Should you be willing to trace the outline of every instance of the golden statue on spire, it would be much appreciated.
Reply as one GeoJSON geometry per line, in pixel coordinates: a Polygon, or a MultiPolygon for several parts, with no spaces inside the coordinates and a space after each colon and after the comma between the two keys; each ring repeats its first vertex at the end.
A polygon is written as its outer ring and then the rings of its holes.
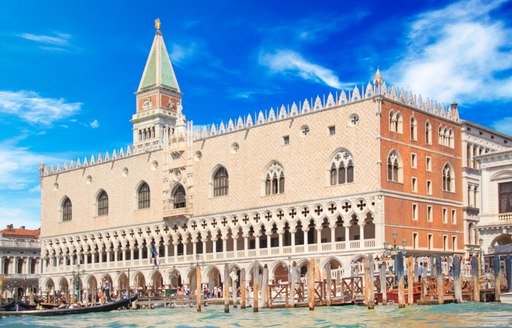
{"type": "Polygon", "coordinates": [[[155,28],[158,30],[160,30],[160,24],[161,26],[160,19],[158,18],[156,19],[155,20],[155,28]]]}

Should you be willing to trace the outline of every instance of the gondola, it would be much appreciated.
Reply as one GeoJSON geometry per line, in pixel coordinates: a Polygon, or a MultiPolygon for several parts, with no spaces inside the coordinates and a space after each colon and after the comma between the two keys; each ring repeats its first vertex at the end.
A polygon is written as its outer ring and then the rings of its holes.
{"type": "Polygon", "coordinates": [[[130,304],[138,298],[138,294],[135,294],[133,297],[106,304],[87,307],[67,308],[58,309],[38,310],[12,311],[2,311],[1,314],[3,316],[19,316],[23,315],[46,316],[69,315],[72,314],[82,314],[96,312],[107,312],[111,311],[130,307],[130,304]]]}
{"type": "Polygon", "coordinates": [[[15,303],[14,299],[4,304],[1,304],[0,307],[0,311],[4,310],[8,310],[12,308],[15,304],[15,303]]]}

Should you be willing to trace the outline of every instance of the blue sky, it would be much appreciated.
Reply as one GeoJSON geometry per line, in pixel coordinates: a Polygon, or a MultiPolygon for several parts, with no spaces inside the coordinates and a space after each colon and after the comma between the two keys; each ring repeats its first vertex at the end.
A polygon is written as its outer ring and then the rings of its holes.
{"type": "Polygon", "coordinates": [[[10,223],[38,229],[40,222],[39,163],[56,164],[129,145],[132,137],[130,119],[135,110],[135,92],[139,83],[154,35],[154,18],[161,18],[163,33],[183,95],[183,111],[196,124],[211,124],[309,98],[368,83],[379,67],[387,84],[393,84],[446,104],[457,100],[462,118],[512,135],[512,1],[343,1],[46,1],[2,1],[0,13],[0,227],[10,223]]]}

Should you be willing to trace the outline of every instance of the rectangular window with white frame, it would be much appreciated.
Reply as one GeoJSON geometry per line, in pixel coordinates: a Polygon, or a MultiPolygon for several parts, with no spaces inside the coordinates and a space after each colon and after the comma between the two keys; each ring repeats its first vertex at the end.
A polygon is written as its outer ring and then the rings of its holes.
{"type": "Polygon", "coordinates": [[[412,177],[411,182],[411,186],[412,192],[417,192],[417,179],[416,177],[412,177]]]}
{"type": "Polygon", "coordinates": [[[448,236],[444,235],[443,236],[443,250],[446,251],[448,247],[448,236]]]}
{"type": "Polygon", "coordinates": [[[426,191],[427,195],[432,195],[432,182],[431,180],[427,180],[426,183],[426,191]]]}
{"type": "Polygon", "coordinates": [[[411,153],[411,167],[413,168],[417,168],[417,154],[415,153],[411,153]]]}
{"type": "Polygon", "coordinates": [[[433,220],[433,207],[431,206],[427,206],[427,220],[428,222],[432,222],[433,220]]]}
{"type": "Polygon", "coordinates": [[[452,236],[452,251],[455,251],[457,248],[457,238],[456,236],[452,236]]]}
{"type": "Polygon", "coordinates": [[[417,232],[413,232],[413,248],[416,249],[418,248],[418,234],[417,232]]]}
{"type": "Polygon", "coordinates": [[[448,217],[447,219],[448,214],[448,210],[445,208],[443,208],[442,211],[442,223],[447,224],[448,222],[448,217]]]}
{"type": "Polygon", "coordinates": [[[412,204],[412,220],[417,221],[418,219],[418,204],[412,204]]]}
{"type": "Polygon", "coordinates": [[[452,209],[451,212],[451,222],[452,224],[456,224],[457,222],[456,214],[456,210],[454,209],[452,209]]]}
{"type": "Polygon", "coordinates": [[[427,156],[426,159],[426,170],[429,172],[433,171],[432,170],[432,161],[431,157],[427,156]]]}
{"type": "Polygon", "coordinates": [[[433,236],[432,234],[428,234],[427,237],[427,245],[429,250],[432,249],[433,249],[433,236]]]}

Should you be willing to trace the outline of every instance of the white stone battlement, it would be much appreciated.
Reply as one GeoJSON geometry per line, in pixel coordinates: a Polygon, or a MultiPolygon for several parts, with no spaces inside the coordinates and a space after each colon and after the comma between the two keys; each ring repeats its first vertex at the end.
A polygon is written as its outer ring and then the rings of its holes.
{"type": "Polygon", "coordinates": [[[163,145],[160,143],[155,144],[151,144],[147,146],[127,146],[126,149],[122,148],[118,150],[114,149],[110,155],[108,151],[103,155],[100,153],[90,157],[86,157],[81,161],[79,157],[76,161],[72,161],[61,164],[58,164],[57,167],[51,166],[42,166],[40,169],[40,177],[48,176],[91,166],[103,163],[116,161],[117,160],[145,153],[162,149],[163,145]]]}
{"type": "Polygon", "coordinates": [[[412,95],[412,92],[397,88],[393,85],[390,90],[384,81],[380,86],[369,82],[365,88],[362,84],[360,88],[356,86],[352,89],[347,91],[343,90],[338,94],[333,95],[331,92],[326,96],[321,97],[317,95],[315,99],[311,98],[303,101],[295,102],[290,106],[281,105],[279,109],[271,107],[269,111],[261,111],[253,117],[250,113],[245,117],[239,116],[238,119],[230,119],[226,125],[222,120],[219,124],[214,124],[194,129],[194,140],[200,140],[238,130],[250,128],[250,127],[305,114],[315,111],[327,109],[353,103],[380,95],[386,98],[396,101],[442,118],[456,122],[459,122],[458,112],[453,112],[450,106],[446,107],[428,98],[424,101],[421,96],[412,95]]]}

